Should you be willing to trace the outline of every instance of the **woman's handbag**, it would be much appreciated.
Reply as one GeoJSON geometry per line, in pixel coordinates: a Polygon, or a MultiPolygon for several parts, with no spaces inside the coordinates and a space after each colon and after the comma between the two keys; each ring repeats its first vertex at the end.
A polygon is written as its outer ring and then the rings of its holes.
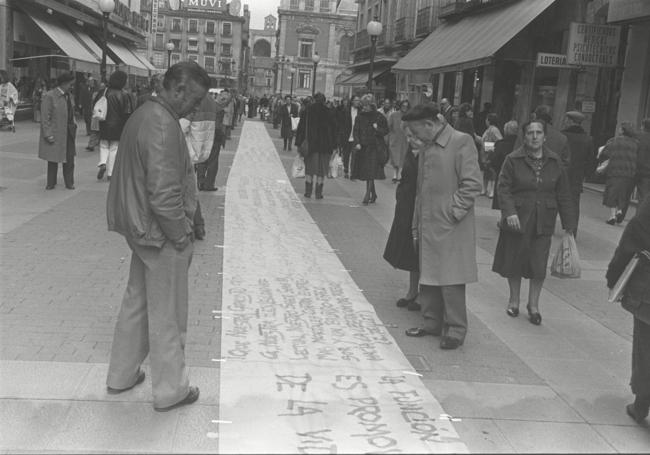
{"type": "Polygon", "coordinates": [[[650,262],[650,252],[646,251],[644,251],[635,254],[629,262],[614,286],[610,290],[608,301],[612,304],[621,300],[628,282],[633,273],[636,269],[638,265],[642,254],[650,262]]]}
{"type": "Polygon", "coordinates": [[[291,123],[292,131],[296,132],[300,121],[299,117],[291,117],[291,123]]]}
{"type": "Polygon", "coordinates": [[[580,278],[581,274],[580,260],[574,236],[566,233],[563,238],[553,259],[551,266],[551,275],[561,278],[580,278]]]}
{"type": "Polygon", "coordinates": [[[304,138],[302,142],[298,147],[298,153],[301,157],[306,158],[309,154],[309,146],[308,144],[309,140],[308,119],[308,112],[305,112],[304,115],[305,123],[304,138]]]}

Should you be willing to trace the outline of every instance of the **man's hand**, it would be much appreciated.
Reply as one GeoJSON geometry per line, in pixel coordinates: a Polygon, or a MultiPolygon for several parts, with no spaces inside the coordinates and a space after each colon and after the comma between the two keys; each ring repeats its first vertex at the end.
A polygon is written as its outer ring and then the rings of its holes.
{"type": "Polygon", "coordinates": [[[177,241],[172,243],[174,247],[177,251],[183,251],[191,243],[191,239],[190,236],[186,235],[181,238],[181,239],[177,241]]]}
{"type": "Polygon", "coordinates": [[[48,136],[44,139],[50,144],[54,144],[55,142],[55,137],[53,136],[48,136]]]}
{"type": "Polygon", "coordinates": [[[355,150],[361,150],[361,146],[362,145],[358,144],[355,146],[355,150]]]}
{"type": "Polygon", "coordinates": [[[516,231],[520,231],[521,229],[520,221],[517,214],[514,215],[508,216],[506,219],[507,224],[509,228],[516,231]]]}
{"type": "Polygon", "coordinates": [[[374,129],[377,129],[378,128],[378,124],[377,123],[373,123],[373,125],[372,125],[374,129]]]}

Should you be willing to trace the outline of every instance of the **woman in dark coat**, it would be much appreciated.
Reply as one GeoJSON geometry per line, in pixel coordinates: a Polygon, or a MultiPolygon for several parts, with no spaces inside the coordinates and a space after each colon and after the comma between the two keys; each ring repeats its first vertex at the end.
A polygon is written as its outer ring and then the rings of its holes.
{"type": "Polygon", "coordinates": [[[299,122],[296,137],[296,144],[302,144],[306,139],[308,146],[308,155],[304,157],[305,165],[305,197],[310,198],[312,192],[314,176],[316,180],[315,199],[322,199],[324,178],[328,172],[331,155],[336,145],[334,117],[330,110],[325,106],[325,97],[322,93],[318,93],[313,97],[314,101],[304,112],[299,122]]]}
{"type": "MultiPolygon", "coordinates": [[[[633,332],[631,389],[635,397],[634,403],[627,405],[626,410],[629,416],[641,424],[648,415],[650,407],[650,279],[650,261],[647,256],[641,255],[639,264],[631,276],[625,288],[622,300],[623,307],[634,315],[633,332]]],[[[625,268],[634,255],[643,251],[650,252],[650,199],[646,199],[638,209],[635,217],[630,220],[623,233],[607,272],[607,284],[610,289],[614,286],[625,268]]]]}
{"type": "Polygon", "coordinates": [[[361,110],[355,121],[353,134],[357,158],[351,179],[357,179],[366,181],[366,192],[362,204],[375,203],[377,197],[375,189],[374,180],[385,180],[384,167],[387,161],[388,151],[384,138],[388,131],[388,125],[385,116],[378,112],[372,95],[368,94],[361,97],[361,110]]]}
{"type": "Polygon", "coordinates": [[[492,208],[498,210],[500,209],[497,192],[498,192],[498,188],[499,176],[505,157],[509,155],[513,151],[518,132],[518,123],[513,120],[508,122],[504,126],[504,138],[495,142],[494,151],[489,156],[489,158],[486,162],[486,166],[492,167],[495,177],[495,195],[492,201],[492,208]]]}
{"type": "Polygon", "coordinates": [[[109,78],[106,94],[107,103],[108,107],[105,120],[100,122],[100,130],[99,134],[100,144],[100,159],[98,165],[99,170],[96,179],[101,180],[106,172],[109,180],[110,179],[118,150],[120,137],[124,126],[128,118],[134,109],[131,96],[123,90],[127,81],[127,75],[124,71],[116,70],[109,78]]]}
{"type": "Polygon", "coordinates": [[[601,156],[601,160],[609,159],[609,163],[605,171],[606,185],[603,197],[603,205],[609,207],[611,211],[607,224],[614,225],[623,221],[635,184],[636,167],[639,144],[635,137],[634,128],[631,123],[623,122],[620,127],[620,134],[607,142],[601,156]]]}
{"type": "Polygon", "coordinates": [[[412,311],[420,310],[420,305],[416,302],[419,284],[418,258],[414,246],[412,235],[412,220],[414,215],[418,168],[417,155],[423,143],[409,133],[408,127],[405,127],[405,132],[409,145],[404,156],[401,177],[396,190],[396,202],[393,221],[383,256],[385,260],[395,268],[409,272],[409,289],[405,298],[397,300],[397,307],[406,307],[412,311]]]}
{"type": "Polygon", "coordinates": [[[530,280],[529,295],[527,307],[531,324],[540,325],[542,319],[539,310],[539,299],[546,273],[551,240],[555,227],[558,210],[567,236],[573,231],[575,220],[573,205],[570,193],[568,179],[559,156],[544,146],[546,123],[539,119],[525,123],[522,129],[524,136],[524,145],[506,157],[499,178],[498,196],[502,214],[500,224],[501,228],[496,249],[492,270],[507,278],[510,292],[507,314],[513,317],[519,316],[520,291],[522,277],[530,280]]]}

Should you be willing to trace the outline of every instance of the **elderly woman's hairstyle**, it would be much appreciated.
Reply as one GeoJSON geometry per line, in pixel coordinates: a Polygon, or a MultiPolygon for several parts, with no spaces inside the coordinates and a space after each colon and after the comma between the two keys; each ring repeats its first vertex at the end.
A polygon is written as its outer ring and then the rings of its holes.
{"type": "Polygon", "coordinates": [[[372,110],[376,110],[376,105],[374,96],[371,94],[365,94],[367,95],[363,95],[360,99],[362,107],[363,106],[370,106],[372,110]]]}
{"type": "Polygon", "coordinates": [[[519,125],[518,127],[518,123],[516,120],[512,120],[507,122],[504,126],[504,135],[507,136],[517,136],[519,125]]]}
{"type": "Polygon", "coordinates": [[[636,132],[634,124],[630,122],[622,122],[620,126],[620,127],[624,136],[634,137],[636,136],[636,132]]]}
{"type": "Polygon", "coordinates": [[[495,113],[491,113],[487,115],[486,119],[489,124],[493,126],[498,124],[498,117],[495,113]]]}
{"type": "Polygon", "coordinates": [[[545,135],[547,132],[547,124],[548,123],[543,120],[539,119],[535,119],[525,122],[522,126],[522,132],[525,136],[528,128],[531,124],[536,123],[541,124],[545,135]]]}

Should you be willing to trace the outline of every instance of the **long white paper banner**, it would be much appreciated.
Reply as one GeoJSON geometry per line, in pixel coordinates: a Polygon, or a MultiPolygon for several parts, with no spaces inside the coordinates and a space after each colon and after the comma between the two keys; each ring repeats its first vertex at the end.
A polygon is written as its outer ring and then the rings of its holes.
{"type": "Polygon", "coordinates": [[[294,191],[263,124],[246,121],[228,181],[226,194],[222,309],[216,312],[222,320],[221,364],[220,415],[217,421],[220,453],[422,453],[467,451],[440,405],[426,388],[311,218],[294,191]]]}

